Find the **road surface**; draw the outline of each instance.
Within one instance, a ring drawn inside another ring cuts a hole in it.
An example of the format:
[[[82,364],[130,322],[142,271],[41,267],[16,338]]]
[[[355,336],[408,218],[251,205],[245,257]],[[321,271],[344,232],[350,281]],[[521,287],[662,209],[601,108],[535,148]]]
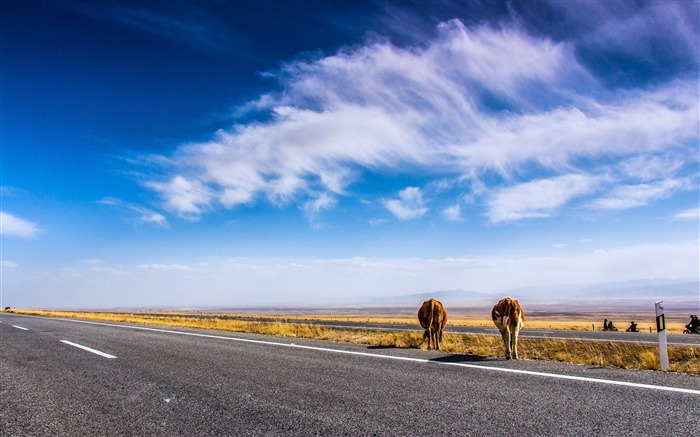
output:
[[[464,356],[412,349],[376,349],[360,345],[276,337],[69,320],[2,314],[0,318],[0,427],[3,435],[436,435],[690,435],[700,427],[700,376],[570,365],[557,363]]]

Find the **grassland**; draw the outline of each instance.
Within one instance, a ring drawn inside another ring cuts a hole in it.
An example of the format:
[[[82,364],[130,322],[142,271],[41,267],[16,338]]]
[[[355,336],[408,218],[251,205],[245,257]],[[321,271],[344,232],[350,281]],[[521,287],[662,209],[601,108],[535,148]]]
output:
[[[422,332],[393,332],[332,328],[306,323],[285,323],[291,319],[364,321],[394,323],[417,323],[415,318],[402,313],[374,315],[340,314],[327,315],[281,314],[267,314],[265,323],[243,320],[251,314],[203,314],[168,312],[103,312],[36,310],[22,310],[14,309],[15,313],[44,316],[108,321],[226,331],[255,333],[280,336],[309,338],[363,344],[371,346],[406,348],[421,348]],[[653,370],[659,368],[658,351],[655,346],[643,344],[522,338],[519,343],[520,358],[557,361],[577,364]],[[471,335],[445,334],[442,350],[447,353],[484,357],[503,356],[503,345],[500,337]],[[700,374],[700,347],[668,346],[670,371]],[[600,327],[602,321],[583,318],[575,320],[567,316],[564,321],[551,316],[541,320],[536,316],[528,318],[528,328],[589,329],[596,324]],[[492,322],[474,313],[468,316],[452,317],[450,323],[455,325],[492,326]],[[643,330],[642,318],[635,317]]]

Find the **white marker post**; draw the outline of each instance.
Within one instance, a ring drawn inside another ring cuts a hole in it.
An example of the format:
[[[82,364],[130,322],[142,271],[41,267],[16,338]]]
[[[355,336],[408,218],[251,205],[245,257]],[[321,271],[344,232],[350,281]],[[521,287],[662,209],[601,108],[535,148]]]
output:
[[[669,366],[668,358],[666,329],[664,312],[662,304],[663,301],[657,301],[655,305],[657,329],[658,334],[659,350],[660,370],[667,371]]]

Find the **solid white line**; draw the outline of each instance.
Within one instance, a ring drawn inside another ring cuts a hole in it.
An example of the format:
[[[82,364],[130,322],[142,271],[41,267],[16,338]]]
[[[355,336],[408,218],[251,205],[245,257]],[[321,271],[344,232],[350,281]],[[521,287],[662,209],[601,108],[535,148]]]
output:
[[[60,340],[62,343],[81,349],[98,355],[106,358],[111,359],[117,358],[116,356],[105,353],[85,346],[65,340]]]
[[[209,338],[250,343],[328,352],[351,355],[428,364],[447,365],[482,370],[519,374],[534,376],[605,384],[672,392],[700,395],[700,390],[681,388],[603,379],[532,371],[497,367],[485,366],[464,363],[444,362],[426,359],[377,354],[365,352],[326,348],[269,341],[224,336],[146,327],[138,326],[132,326],[72,319],[60,319],[66,321],[112,327],[174,334],[204,338]]]
[[[28,329],[29,328],[25,328],[17,325],[12,325],[12,327],[22,330],[23,330],[27,331]]]

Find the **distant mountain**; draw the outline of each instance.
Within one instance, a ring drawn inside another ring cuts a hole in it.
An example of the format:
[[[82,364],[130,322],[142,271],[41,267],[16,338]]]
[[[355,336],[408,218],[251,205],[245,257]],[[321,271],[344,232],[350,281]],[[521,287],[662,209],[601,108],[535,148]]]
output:
[[[366,302],[377,305],[408,306],[419,306],[427,299],[434,298],[440,301],[445,305],[454,306],[482,306],[486,304],[495,302],[492,295],[475,291],[459,290],[443,290],[434,292],[404,295],[387,297],[371,298]]]
[[[527,287],[509,292],[514,296],[531,303],[542,304],[561,304],[594,305],[600,304],[611,305],[627,305],[637,303],[647,305],[652,304],[658,300],[662,300],[667,303],[692,307],[700,307],[700,281],[693,279],[682,279],[678,280],[659,278],[653,279],[624,281],[592,284]]]
[[[634,307],[653,308],[654,302],[661,299],[668,305],[678,308],[700,308],[700,281],[693,279],[671,280],[673,279],[654,279],[625,281],[589,284],[568,284],[552,286],[541,286],[525,287],[494,294],[468,290],[442,290],[433,292],[386,297],[368,297],[357,299],[366,305],[389,306],[419,306],[424,301],[432,297],[451,307],[467,307],[478,308],[489,307],[504,296],[509,295],[528,305],[595,307]]]
[[[306,311],[335,308],[356,309],[365,309],[371,307],[392,308],[418,308],[422,302],[430,298],[434,298],[442,302],[447,308],[488,309],[504,296],[509,295],[519,300],[522,305],[528,309],[577,308],[588,310],[605,309],[640,309],[653,311],[656,300],[664,300],[667,309],[672,309],[695,312],[700,311],[700,282],[696,279],[683,279],[675,280],[662,278],[588,284],[566,284],[549,286],[531,286],[494,293],[488,293],[471,290],[457,289],[391,296],[355,296],[351,297],[330,295],[322,298],[318,297],[244,305],[248,309],[253,308],[263,311],[289,310],[295,308]]]

